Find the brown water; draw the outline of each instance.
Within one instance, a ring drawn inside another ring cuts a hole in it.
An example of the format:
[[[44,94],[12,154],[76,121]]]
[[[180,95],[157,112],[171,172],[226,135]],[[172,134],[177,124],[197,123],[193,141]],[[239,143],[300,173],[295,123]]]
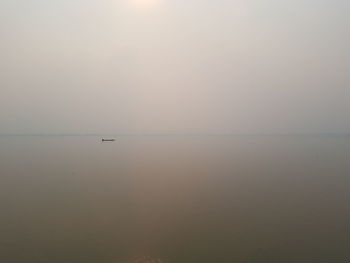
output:
[[[301,136],[259,137],[121,137],[115,142],[102,143],[98,137],[17,137],[1,136],[0,141],[0,263],[119,263],[128,262],[130,257],[148,256],[158,258],[170,263],[263,262],[271,263],[302,262],[350,262],[350,137]]]

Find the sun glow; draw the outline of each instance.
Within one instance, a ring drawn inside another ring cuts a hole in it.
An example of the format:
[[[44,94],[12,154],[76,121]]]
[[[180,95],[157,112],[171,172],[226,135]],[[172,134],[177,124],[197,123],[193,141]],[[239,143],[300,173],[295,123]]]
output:
[[[130,1],[132,5],[133,6],[139,8],[146,8],[154,6],[160,2],[162,0],[130,0]]]

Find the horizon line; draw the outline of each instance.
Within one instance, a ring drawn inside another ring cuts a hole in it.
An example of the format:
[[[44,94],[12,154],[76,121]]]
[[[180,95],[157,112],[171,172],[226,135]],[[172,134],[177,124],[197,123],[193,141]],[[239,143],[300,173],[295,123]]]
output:
[[[144,137],[167,136],[180,136],[184,137],[197,136],[205,137],[206,136],[218,136],[216,137],[223,136],[350,136],[350,132],[317,132],[319,133],[313,132],[306,132],[304,133],[293,132],[289,133],[0,133],[0,136],[42,136],[53,137],[64,136],[68,137],[81,136],[91,137],[104,136],[131,137]]]

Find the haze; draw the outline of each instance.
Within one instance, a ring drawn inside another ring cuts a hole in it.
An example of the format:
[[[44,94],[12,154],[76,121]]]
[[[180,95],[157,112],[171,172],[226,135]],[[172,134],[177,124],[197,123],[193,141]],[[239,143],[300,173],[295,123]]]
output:
[[[161,133],[350,133],[350,51],[350,30],[349,2],[344,0],[264,0],[222,0],[216,1],[174,0],[0,0],[0,133],[128,133],[132,134]]]

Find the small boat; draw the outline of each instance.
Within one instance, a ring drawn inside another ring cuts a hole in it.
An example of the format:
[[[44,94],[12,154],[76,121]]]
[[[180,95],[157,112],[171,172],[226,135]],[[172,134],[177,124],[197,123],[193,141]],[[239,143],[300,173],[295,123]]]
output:
[[[102,138],[102,142],[113,142],[117,140],[114,139],[108,139]]]

